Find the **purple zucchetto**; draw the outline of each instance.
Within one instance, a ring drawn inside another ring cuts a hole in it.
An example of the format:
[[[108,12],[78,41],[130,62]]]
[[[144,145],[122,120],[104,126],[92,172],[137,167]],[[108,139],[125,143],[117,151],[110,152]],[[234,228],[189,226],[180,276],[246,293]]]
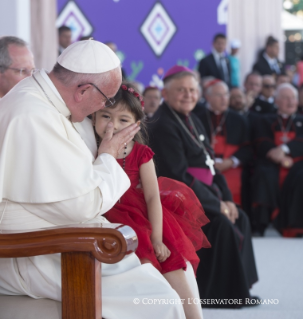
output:
[[[184,66],[176,65],[175,65],[166,72],[163,78],[163,82],[164,81],[169,77],[170,77],[175,74],[183,72],[188,72],[194,74],[194,72],[190,69]]]

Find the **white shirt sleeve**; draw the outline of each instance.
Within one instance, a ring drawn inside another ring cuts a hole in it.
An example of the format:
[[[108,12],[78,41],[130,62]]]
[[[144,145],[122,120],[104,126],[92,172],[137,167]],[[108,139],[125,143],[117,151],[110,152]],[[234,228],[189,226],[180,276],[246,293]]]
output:
[[[128,177],[115,158],[108,154],[102,154],[94,161],[94,170],[100,174],[102,178],[101,184],[95,189],[86,194],[76,198],[53,203],[41,204],[21,204],[26,210],[47,221],[54,225],[61,225],[81,223],[87,222],[105,213],[115,205],[115,204],[130,186],[130,182]]]
[[[232,156],[231,159],[233,162],[233,166],[231,167],[236,168],[241,164],[241,163],[239,159],[234,156]]]
[[[285,144],[284,144],[280,145],[280,146],[282,150],[285,154],[290,154],[290,151],[289,147]]]

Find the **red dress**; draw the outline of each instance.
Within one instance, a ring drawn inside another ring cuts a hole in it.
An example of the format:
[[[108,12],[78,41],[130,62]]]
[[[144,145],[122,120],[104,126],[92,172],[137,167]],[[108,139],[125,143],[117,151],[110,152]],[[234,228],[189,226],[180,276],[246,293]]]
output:
[[[170,257],[165,261],[161,263],[156,258],[150,238],[152,230],[151,225],[148,219],[147,206],[144,197],[143,189],[136,187],[140,184],[139,167],[143,164],[149,162],[153,157],[154,154],[150,148],[142,144],[135,143],[131,153],[125,158],[125,171],[129,177],[132,185],[111,210],[104,215],[111,223],[121,223],[132,227],[137,233],[139,245],[136,251],[137,256],[142,260],[148,259],[161,273],[164,273],[179,269],[186,269],[186,260],[190,262],[196,272],[200,260],[195,252],[203,247],[207,249],[210,245],[205,235],[201,229],[202,226],[209,222],[200,203],[191,189],[182,183],[171,179],[160,177],[158,181],[163,212],[163,243],[167,246],[171,253]],[[117,159],[122,168],[123,159]]]

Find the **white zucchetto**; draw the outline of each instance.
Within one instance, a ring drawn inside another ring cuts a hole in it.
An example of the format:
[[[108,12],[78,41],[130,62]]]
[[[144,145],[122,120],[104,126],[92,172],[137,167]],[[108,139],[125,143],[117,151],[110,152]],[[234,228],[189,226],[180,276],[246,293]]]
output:
[[[58,58],[57,61],[61,66],[67,69],[76,73],[86,73],[91,74],[102,73],[107,72],[116,68],[120,66],[121,62],[115,53],[106,45],[100,42],[91,39],[87,40],[76,42],[67,47]]]

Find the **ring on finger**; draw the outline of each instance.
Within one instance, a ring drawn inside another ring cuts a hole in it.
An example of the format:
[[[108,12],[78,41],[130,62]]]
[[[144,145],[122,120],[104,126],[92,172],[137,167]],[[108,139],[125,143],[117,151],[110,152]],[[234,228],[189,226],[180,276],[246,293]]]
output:
[[[229,210],[228,209],[224,209],[224,212],[227,216],[229,214]]]

